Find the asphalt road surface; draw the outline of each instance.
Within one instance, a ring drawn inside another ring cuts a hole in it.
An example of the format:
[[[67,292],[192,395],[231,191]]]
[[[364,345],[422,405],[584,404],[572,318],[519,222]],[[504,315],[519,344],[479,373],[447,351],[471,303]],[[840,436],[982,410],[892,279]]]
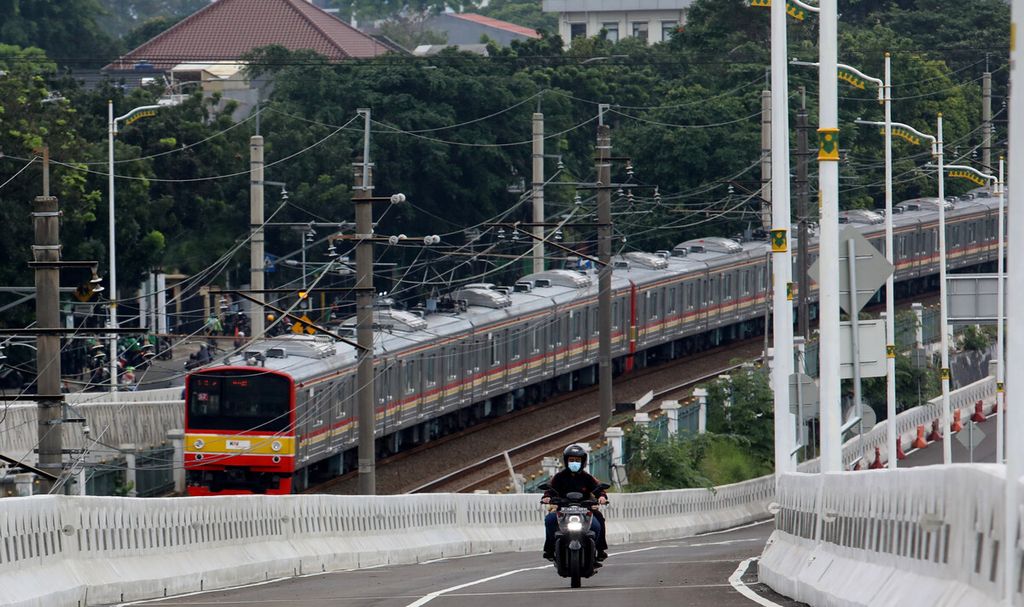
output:
[[[773,527],[770,520],[730,530],[672,541],[611,547],[609,559],[594,577],[584,580],[582,589],[570,589],[568,579],[557,576],[551,564],[541,559],[539,552],[491,554],[434,561],[419,564],[317,574],[246,587],[139,603],[169,606],[221,605],[226,606],[270,606],[274,605],[368,607],[477,607],[509,607],[536,604],[584,603],[590,607],[685,605],[689,606],[746,607],[757,604],[737,590],[729,581],[742,561],[759,555]],[[801,605],[778,596],[756,581],[756,563],[752,563],[743,579],[751,590],[783,607]]]

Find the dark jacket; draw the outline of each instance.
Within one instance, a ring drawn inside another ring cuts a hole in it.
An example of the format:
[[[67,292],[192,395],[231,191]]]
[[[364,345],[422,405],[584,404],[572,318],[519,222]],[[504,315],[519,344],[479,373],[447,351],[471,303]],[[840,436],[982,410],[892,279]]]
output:
[[[578,492],[583,494],[585,498],[597,499],[603,496],[606,497],[606,491],[598,488],[600,483],[595,477],[584,471],[574,473],[567,469],[563,469],[551,478],[548,484],[552,488],[544,492],[544,497],[564,497],[571,492]]]

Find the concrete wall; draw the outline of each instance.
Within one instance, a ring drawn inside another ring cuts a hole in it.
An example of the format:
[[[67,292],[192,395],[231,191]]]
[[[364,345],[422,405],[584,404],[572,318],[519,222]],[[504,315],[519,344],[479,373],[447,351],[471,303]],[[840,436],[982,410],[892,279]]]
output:
[[[94,497],[40,496],[0,500],[0,604],[18,607],[84,606],[164,596],[322,571],[414,562],[443,557],[499,551],[540,550],[543,542],[543,510],[539,494],[506,496],[429,494],[396,496],[248,496],[142,499]],[[699,489],[616,495],[607,509],[609,542],[615,544],[677,538],[766,518],[766,507],[774,490],[774,479],[766,477],[710,490]]]

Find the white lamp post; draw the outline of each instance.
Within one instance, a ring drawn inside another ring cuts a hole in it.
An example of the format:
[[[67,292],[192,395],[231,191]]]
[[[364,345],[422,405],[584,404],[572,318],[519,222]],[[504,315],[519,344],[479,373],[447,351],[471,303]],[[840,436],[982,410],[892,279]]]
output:
[[[108,172],[109,256],[110,289],[109,296],[109,327],[118,328],[117,311],[116,248],[115,243],[115,196],[114,173],[114,138],[117,133],[117,123],[125,120],[127,125],[135,120],[149,115],[168,105],[148,105],[137,107],[115,119],[112,100],[108,100]],[[110,391],[115,391],[117,383],[117,338],[116,333],[110,335],[110,358],[109,362],[110,384]]]
[[[870,81],[878,87],[878,99],[884,106],[886,137],[886,144],[885,237],[886,258],[893,265],[892,222],[891,216],[892,196],[891,128],[890,54],[885,53],[885,80],[870,77],[852,66],[836,63],[836,72],[847,72],[866,81]],[[887,418],[892,421],[896,418],[895,391],[894,305],[893,277],[891,273],[886,281],[886,329],[888,346],[887,351]],[[895,468],[897,447],[894,421],[887,423],[888,438],[889,468]],[[855,402],[858,418],[863,418],[863,404],[860,395],[859,378],[855,378]],[[820,63],[792,60],[792,64],[797,65],[821,67]],[[857,313],[855,312],[849,316],[856,327]],[[855,82],[854,78],[845,75],[844,80]]]
[[[949,170],[966,171],[993,183],[994,189],[998,196],[999,204],[998,230],[997,279],[997,367],[996,375],[997,387],[997,408],[999,412],[997,421],[996,463],[1002,463],[1004,447],[1003,426],[1005,414],[1003,407],[1003,383],[1005,379],[1003,334],[1004,326],[1004,280],[1003,276],[1004,268],[1004,184],[1003,180],[1004,160],[1000,157],[999,171],[998,176],[985,173],[965,165],[946,165],[944,169]]]

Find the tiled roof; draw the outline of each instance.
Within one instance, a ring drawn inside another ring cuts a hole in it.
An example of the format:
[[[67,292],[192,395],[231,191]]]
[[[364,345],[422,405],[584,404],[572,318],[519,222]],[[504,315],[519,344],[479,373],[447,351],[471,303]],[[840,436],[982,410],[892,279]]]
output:
[[[130,69],[137,63],[150,63],[156,68],[167,69],[182,62],[207,62],[236,60],[252,49],[272,44],[280,45],[290,50],[311,49],[334,61],[352,58],[367,58],[385,54],[390,50],[374,39],[304,0],[217,0],[108,65],[105,69],[123,70]]]
[[[447,16],[453,17],[517,34],[531,38],[540,38],[538,32],[533,29],[478,14],[470,13],[454,13]]]

